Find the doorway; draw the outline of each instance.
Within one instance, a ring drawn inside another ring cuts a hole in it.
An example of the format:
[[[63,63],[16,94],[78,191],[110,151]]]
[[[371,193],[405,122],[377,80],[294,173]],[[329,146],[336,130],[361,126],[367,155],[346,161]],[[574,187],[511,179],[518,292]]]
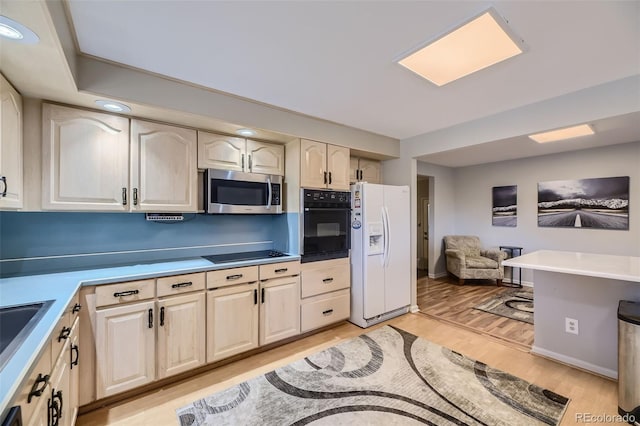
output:
[[[429,272],[429,237],[432,219],[431,215],[430,192],[429,187],[431,177],[422,175],[417,175],[417,201],[416,206],[417,210],[416,214],[417,220],[416,250],[417,254],[417,277],[420,278],[427,276]]]

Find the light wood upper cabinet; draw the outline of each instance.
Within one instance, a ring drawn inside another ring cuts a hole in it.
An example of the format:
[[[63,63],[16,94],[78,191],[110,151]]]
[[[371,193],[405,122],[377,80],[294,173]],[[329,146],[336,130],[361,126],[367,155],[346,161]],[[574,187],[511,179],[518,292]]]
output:
[[[0,209],[18,209],[23,207],[23,170],[22,99],[18,93],[0,73]]]
[[[202,131],[198,131],[198,167],[204,169],[209,168],[254,173],[278,175],[284,176],[284,146],[275,144],[259,142],[247,139],[216,134]]]
[[[248,161],[248,171],[252,173],[258,173],[284,176],[284,147],[285,146],[259,142],[251,140],[246,140],[246,150]]]
[[[245,139],[210,133],[208,132],[198,131],[198,168],[206,169],[210,168],[237,171],[244,171]]]
[[[329,173],[329,181],[327,186],[329,189],[344,190],[350,190],[349,173],[350,152],[349,148],[332,145],[328,144],[327,147],[327,169]]]
[[[324,188],[340,190],[349,190],[349,148],[302,139],[301,142],[301,173],[300,186],[304,188]]]
[[[352,157],[350,160],[350,182],[366,182],[378,184],[382,184],[382,169],[380,161]]]
[[[199,292],[185,295],[169,297],[158,302],[158,325],[157,346],[158,378],[163,378],[199,367],[205,363],[206,338],[205,327],[205,296],[204,292]]]
[[[131,185],[133,189],[132,202],[134,210],[143,211],[182,212],[197,212],[197,135],[195,130],[148,122],[133,119],[131,123]]]
[[[43,208],[55,210],[80,210],[125,211],[129,210],[129,120],[123,117],[46,104],[43,107]]]
[[[156,313],[154,300],[130,305],[117,306],[96,311],[96,332],[97,398],[99,399],[152,382],[155,378],[155,317]]]

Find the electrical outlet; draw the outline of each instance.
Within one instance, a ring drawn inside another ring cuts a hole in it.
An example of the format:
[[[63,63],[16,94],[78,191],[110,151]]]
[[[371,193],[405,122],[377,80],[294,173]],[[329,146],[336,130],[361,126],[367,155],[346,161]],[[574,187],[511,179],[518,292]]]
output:
[[[579,321],[576,319],[574,319],[566,317],[565,320],[565,332],[578,335],[579,333]]]

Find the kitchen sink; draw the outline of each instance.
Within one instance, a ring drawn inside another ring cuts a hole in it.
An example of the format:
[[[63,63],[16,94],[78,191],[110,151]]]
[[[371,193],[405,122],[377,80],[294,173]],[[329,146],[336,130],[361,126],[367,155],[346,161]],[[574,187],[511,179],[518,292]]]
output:
[[[48,300],[29,304],[0,307],[0,370],[2,370],[11,357],[20,346],[54,301]]]

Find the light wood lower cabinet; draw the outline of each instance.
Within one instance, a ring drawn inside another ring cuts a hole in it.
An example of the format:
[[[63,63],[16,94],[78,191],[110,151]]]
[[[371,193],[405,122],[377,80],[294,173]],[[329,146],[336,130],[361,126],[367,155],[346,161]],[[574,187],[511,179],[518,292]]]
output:
[[[207,297],[207,362],[213,362],[296,335],[300,334],[300,292],[299,275],[300,263],[296,261],[207,272],[207,286],[210,290]]]
[[[264,345],[278,341],[296,335],[300,334],[300,320],[299,309],[300,299],[300,280],[299,276],[286,277],[261,281],[260,285],[261,289],[260,320],[260,345]]]
[[[332,324],[347,319],[350,315],[350,266],[348,257],[332,260],[304,263],[301,268],[301,332],[305,332]]]
[[[199,367],[205,363],[205,295],[202,291],[198,293],[169,297],[158,302],[159,321],[158,325],[157,344],[158,378],[163,378]]]
[[[96,314],[96,353],[97,375],[97,399],[108,396],[149,383],[155,379],[155,342],[154,317],[155,301],[144,302],[98,310]]]
[[[258,282],[252,282],[233,286],[229,286],[210,291],[207,296],[207,362],[214,362],[245,351],[258,347],[259,308],[258,301]]]

